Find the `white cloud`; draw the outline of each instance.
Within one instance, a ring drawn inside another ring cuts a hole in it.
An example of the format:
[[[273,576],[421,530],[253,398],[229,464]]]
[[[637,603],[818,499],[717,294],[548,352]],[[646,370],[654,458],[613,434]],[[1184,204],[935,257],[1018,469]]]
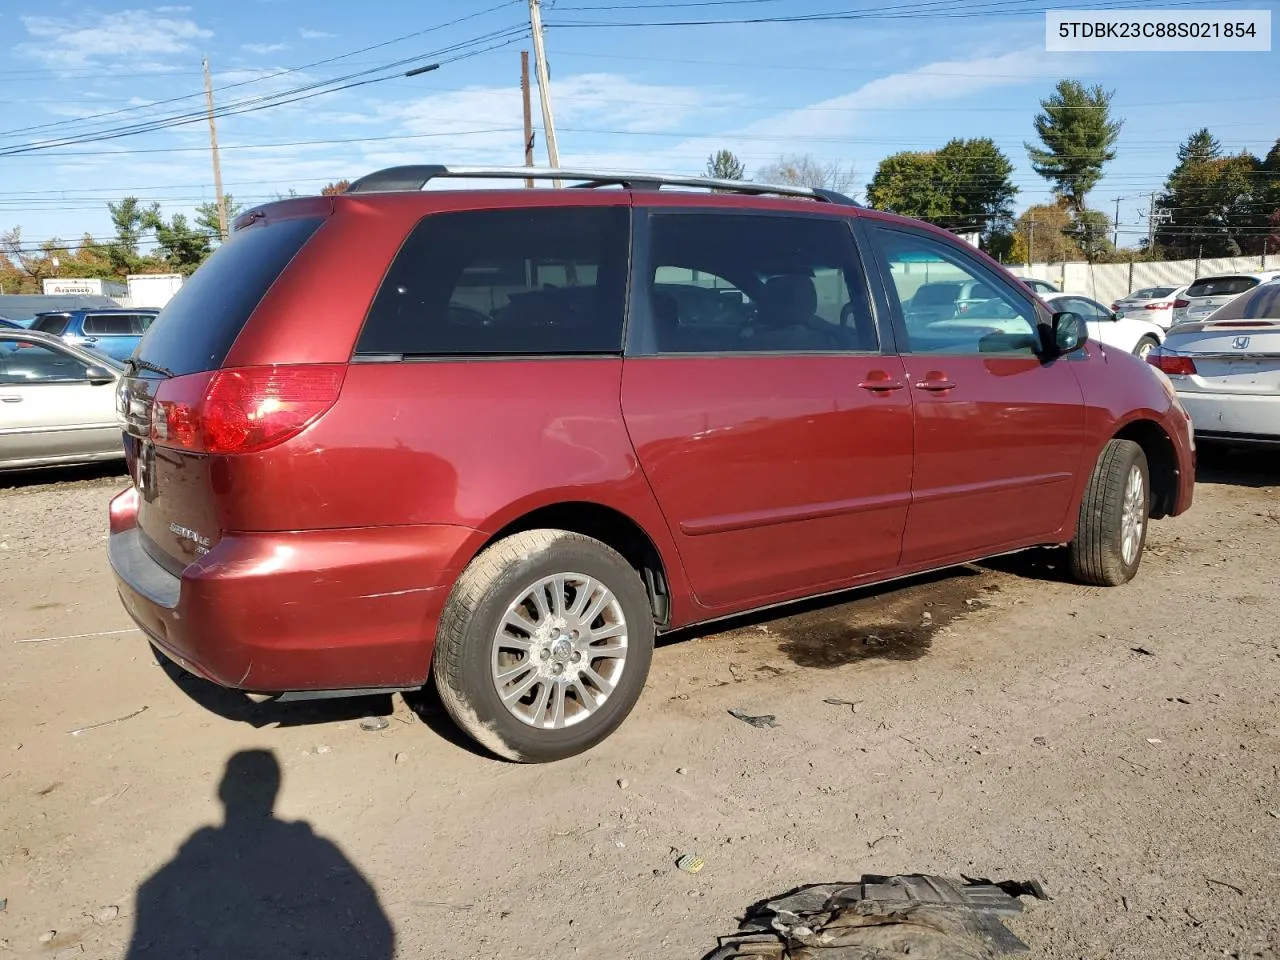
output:
[[[300,28],[298,32],[301,38],[310,40],[334,38],[336,34],[318,30],[304,28]]]
[[[144,53],[148,56],[185,53],[193,49],[191,41],[213,37],[212,31],[202,28],[193,20],[149,10],[136,9],[70,19],[42,16],[23,17],[22,21],[33,41],[17,45],[18,52],[58,67],[82,67],[101,60],[135,58]]]
[[[246,44],[242,45],[241,49],[254,54],[268,54],[288,50],[291,46],[287,43],[279,42],[281,43],[264,44],[260,43]]]

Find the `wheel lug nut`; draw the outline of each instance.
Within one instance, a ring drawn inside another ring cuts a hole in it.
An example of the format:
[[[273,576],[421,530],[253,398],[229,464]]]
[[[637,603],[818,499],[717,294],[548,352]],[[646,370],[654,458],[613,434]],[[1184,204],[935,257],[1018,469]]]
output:
[[[563,664],[557,663],[552,666],[552,672],[557,675],[562,674],[564,669]]]
[[[551,654],[550,650],[543,648],[540,653],[540,658],[544,661],[548,660]]]
[[[580,652],[575,651],[572,655],[571,659],[573,663],[578,663],[582,660],[582,656]]]

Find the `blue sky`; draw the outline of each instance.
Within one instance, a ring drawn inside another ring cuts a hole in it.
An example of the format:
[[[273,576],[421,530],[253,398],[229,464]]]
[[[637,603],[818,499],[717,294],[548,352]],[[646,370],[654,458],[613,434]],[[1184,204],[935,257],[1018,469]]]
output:
[[[933,148],[956,136],[991,136],[1015,163],[1019,207],[1048,200],[1050,187],[1030,170],[1024,148],[1040,98],[1064,75],[1115,89],[1115,111],[1126,120],[1116,157],[1089,202],[1111,215],[1119,195],[1122,245],[1145,235],[1145,192],[1160,188],[1182,138],[1206,124],[1229,149],[1264,153],[1280,134],[1280,53],[1049,54],[1044,51],[1044,15],[1011,15],[1014,8],[1044,9],[1030,0],[984,4],[999,15],[671,27],[572,27],[575,22],[712,19],[886,7],[889,0],[738,0],[679,4],[677,0],[544,0],[546,38],[562,165],[699,173],[708,153],[723,146],[736,151],[751,173],[784,152],[807,152],[856,167],[859,195],[882,157],[899,150]],[[526,2],[379,0],[376,17],[334,0],[225,0],[181,6],[6,0],[0,21],[0,150],[30,141],[83,134],[203,108],[200,56],[210,57],[219,107],[414,57],[445,61],[438,71],[388,80],[218,121],[225,188],[239,199],[257,202],[289,189],[312,193],[325,183],[403,161],[515,165],[522,162],[519,51],[532,45],[512,33],[528,25]],[[104,202],[129,194],[160,201],[166,213],[185,211],[213,194],[206,125],[193,123],[132,136],[0,157],[0,230],[20,225],[28,242],[111,233]],[[442,50],[487,36],[453,62]],[[538,162],[546,163],[535,92]],[[1239,6],[1273,9],[1278,5],[1253,1]],[[955,9],[955,0],[938,0],[932,6]]]

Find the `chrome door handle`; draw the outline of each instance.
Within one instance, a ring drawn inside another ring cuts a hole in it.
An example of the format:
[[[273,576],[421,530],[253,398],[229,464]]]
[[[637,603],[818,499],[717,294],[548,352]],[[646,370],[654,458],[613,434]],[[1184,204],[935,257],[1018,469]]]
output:
[[[23,398],[20,396],[0,396],[0,402],[9,403],[14,403],[21,402]]]
[[[954,382],[947,380],[925,380],[914,383],[916,388],[935,392],[939,392],[953,389],[957,386]]]

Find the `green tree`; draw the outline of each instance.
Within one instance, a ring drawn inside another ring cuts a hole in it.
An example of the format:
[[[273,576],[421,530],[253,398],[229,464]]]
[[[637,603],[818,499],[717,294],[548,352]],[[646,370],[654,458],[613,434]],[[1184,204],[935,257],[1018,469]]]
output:
[[[1223,157],[1216,141],[1204,129],[1191,135],[1178,150],[1178,163],[1167,179],[1158,204],[1169,211],[1169,218],[1156,229],[1156,245],[1169,257],[1178,258],[1235,256],[1260,252],[1269,230],[1269,217],[1280,205],[1280,192],[1270,166],[1280,165],[1280,151],[1275,146],[1264,161],[1247,151]]]
[[[201,203],[195,207],[195,226],[204,231],[215,239],[219,239],[221,235],[219,221],[218,203],[214,200]],[[236,202],[230,193],[224,195],[224,201],[226,206],[228,231],[238,215],[243,209],[243,204]]]
[[[134,271],[140,262],[139,243],[142,233],[146,228],[143,221],[146,210],[137,197],[124,197],[119,203],[107,202],[108,209],[115,233],[114,239],[104,246],[116,275],[124,275]]]
[[[1010,178],[1014,166],[990,138],[953,139],[937,151],[899,153],[886,158],[880,163],[867,191],[869,203],[876,208],[928,221],[958,232],[981,232],[988,247],[995,236],[1008,234],[1012,226],[1012,203],[1017,191]]]
[[[1175,175],[1193,164],[1219,159],[1222,155],[1221,144],[1211,133],[1207,128],[1202,128],[1189,136],[1179,147],[1177,153],[1178,163],[1174,171]]]
[[[1100,85],[1088,89],[1075,80],[1064,79],[1058,82],[1053,95],[1041,101],[1042,112],[1035,117],[1034,125],[1044,148],[1024,143],[1034,171],[1054,184],[1056,192],[1066,200],[1072,211],[1079,212],[1085,210],[1087,194],[1101,178],[1104,165],[1115,157],[1114,146],[1124,121],[1111,119],[1110,104],[1115,91],[1105,91]]]
[[[727,180],[743,180],[745,176],[745,167],[733,152],[727,149],[722,149],[708,157],[705,169],[705,177]]]
[[[1112,225],[1112,220],[1100,211],[1086,209],[1074,215],[1071,224],[1065,228],[1067,235],[1073,240],[1085,259],[1091,262],[1107,258],[1114,248],[1109,238]]]
[[[211,253],[211,237],[203,228],[189,224],[184,214],[175,214],[166,222],[157,203],[143,213],[143,223],[146,228],[154,231],[159,254],[173,270],[188,275],[194,272]]]
[[[856,178],[854,168],[836,161],[823,163],[811,154],[782,155],[777,161],[760,169],[757,173],[757,179],[763,182],[832,190],[839,193],[848,193],[853,187]]]

